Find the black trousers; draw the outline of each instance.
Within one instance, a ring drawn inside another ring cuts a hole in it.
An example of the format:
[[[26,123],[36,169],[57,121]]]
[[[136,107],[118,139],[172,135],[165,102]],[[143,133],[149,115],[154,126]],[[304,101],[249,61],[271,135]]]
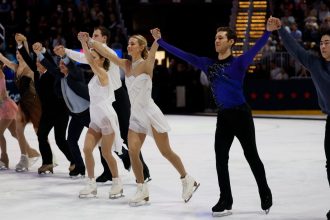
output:
[[[263,164],[259,157],[256,144],[254,123],[251,111],[247,104],[242,105],[231,109],[223,109],[218,111],[215,139],[215,145],[216,165],[218,177],[218,181],[222,198],[232,202],[232,194],[231,190],[228,166],[229,154],[230,148],[235,136],[239,140],[243,149],[245,157],[252,171],[258,186],[260,197],[270,191],[267,183],[266,176]]]
[[[128,148],[128,141],[127,139],[129,127],[130,111],[130,103],[128,94],[126,86],[124,82],[123,82],[121,87],[119,89],[115,90],[115,97],[116,101],[114,102],[113,103],[113,107],[117,114],[119,123],[121,136],[124,141],[124,142]],[[144,161],[141,152],[140,154],[140,158],[143,165],[143,169],[148,172],[148,168]],[[129,157],[128,152],[124,151],[124,148],[123,150],[123,155],[119,155],[119,157]]]
[[[54,128],[54,134],[56,143],[59,148],[63,153],[68,160],[72,163],[73,159],[66,139],[66,131],[68,123],[69,117],[68,113],[61,112],[57,114],[48,114],[42,113],[37,133],[39,145],[39,149],[42,157],[42,164],[53,164],[53,157],[50,145],[48,141],[48,136],[52,128]]]
[[[325,137],[324,144],[326,159],[326,166],[327,174],[329,185],[330,186],[330,154],[330,117],[328,114],[326,121]]]
[[[75,113],[71,113],[71,119],[68,128],[68,134],[67,138],[69,146],[73,159],[74,163],[77,168],[85,168],[84,162],[81,153],[78,143],[79,139],[84,128],[85,127],[89,127],[90,120],[90,116],[89,109],[88,109],[84,111],[84,112],[76,114]]]

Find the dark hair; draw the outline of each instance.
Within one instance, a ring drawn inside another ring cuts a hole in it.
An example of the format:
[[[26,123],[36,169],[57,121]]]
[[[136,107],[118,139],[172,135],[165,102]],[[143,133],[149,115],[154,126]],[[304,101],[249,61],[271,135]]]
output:
[[[95,26],[94,31],[96,30],[100,30],[102,36],[106,36],[107,39],[106,40],[107,45],[109,43],[110,37],[111,35],[109,30],[103,26],[99,26],[97,27],[96,28]]]
[[[226,33],[228,40],[234,39],[232,40],[234,40],[234,44],[233,45],[236,43],[237,37],[236,32],[230,28],[228,27],[218,27],[216,31],[216,33],[220,32],[221,31],[226,32]]]
[[[3,69],[4,65],[4,64],[1,60],[0,62],[0,69]]]
[[[320,34],[320,41],[321,39],[322,36],[326,35],[330,36],[330,29],[328,28],[323,30],[322,30]]]
[[[94,49],[92,49],[90,50],[96,53],[101,57],[99,58],[104,58],[103,67],[106,71],[108,71],[110,66],[110,62],[109,59],[108,59],[104,57],[97,51]]]

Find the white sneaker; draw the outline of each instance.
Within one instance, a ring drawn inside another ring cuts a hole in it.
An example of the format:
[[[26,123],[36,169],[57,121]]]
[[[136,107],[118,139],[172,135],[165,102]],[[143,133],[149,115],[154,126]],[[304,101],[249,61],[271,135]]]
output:
[[[191,176],[187,174],[184,178],[181,179],[182,183],[183,190],[182,191],[182,197],[186,203],[187,202],[188,202],[192,196],[193,194],[197,189],[200,185],[200,184],[195,181]]]
[[[97,194],[97,187],[96,183],[95,178],[90,179],[89,177],[87,180],[87,184],[81,191],[80,189],[79,196],[80,198],[91,197],[95,197]]]
[[[129,204],[131,206],[141,206],[146,204],[149,200],[149,193],[147,183],[138,183],[137,186],[137,190],[135,195],[130,199]]]
[[[27,156],[22,154],[19,162],[16,166],[16,171],[19,172],[23,172],[28,171],[29,165],[29,160]]]
[[[109,197],[110,199],[114,199],[118,198],[123,197],[123,185],[121,180],[118,176],[118,178],[112,178],[112,185],[109,193]]]

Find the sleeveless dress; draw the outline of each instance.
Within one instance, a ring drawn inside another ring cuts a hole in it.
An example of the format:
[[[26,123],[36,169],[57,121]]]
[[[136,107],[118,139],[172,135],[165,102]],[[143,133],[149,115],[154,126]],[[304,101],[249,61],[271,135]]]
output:
[[[16,76],[16,84],[21,97],[19,101],[19,105],[23,112],[26,120],[28,122],[32,122],[33,126],[35,129],[39,127],[39,124],[41,116],[41,104],[35,88],[33,80],[29,77],[24,75],[22,76]]]
[[[114,91],[112,87],[110,82],[107,86],[102,86],[97,76],[95,74],[88,84],[90,99],[90,116],[91,120],[89,126],[89,127],[97,132],[101,132],[104,135],[108,135],[114,132],[115,136],[114,141],[112,148],[112,150],[118,152],[120,155],[122,151],[123,140],[121,139],[119,125],[117,114],[111,104],[115,101]]]
[[[17,114],[18,108],[15,102],[7,95],[3,96],[5,97],[0,98],[0,119],[15,119]],[[7,94],[5,78],[1,78],[0,81],[0,94]]]
[[[129,124],[129,128],[135,132],[139,133],[143,133],[153,137],[152,130],[152,126],[158,133],[164,133],[169,131],[170,127],[164,115],[159,108],[154,102],[151,96],[152,86],[152,81],[149,75],[145,73],[143,73],[137,76],[132,75],[128,77],[125,77],[125,81],[128,91],[131,104],[131,114]]]

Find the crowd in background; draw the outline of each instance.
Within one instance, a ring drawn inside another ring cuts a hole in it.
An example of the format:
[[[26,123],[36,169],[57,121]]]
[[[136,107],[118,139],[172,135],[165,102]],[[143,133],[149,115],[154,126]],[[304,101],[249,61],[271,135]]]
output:
[[[121,49],[125,53],[127,34],[115,0],[47,0],[11,1],[3,0],[0,4],[0,20],[6,29],[6,42],[1,42],[0,51],[10,59],[15,61],[16,44],[14,40],[15,33],[23,32],[30,42],[42,42],[51,53],[55,46],[61,44],[68,48],[79,49],[80,45],[76,38],[79,31],[92,32],[94,27],[101,25],[109,29],[111,33],[110,46],[114,49]],[[156,63],[154,82],[153,95],[156,102],[164,112],[189,112],[212,111],[215,107],[205,75],[188,64],[174,58],[170,58],[169,66],[164,62]],[[320,32],[330,27],[330,1],[324,0],[313,1],[295,0],[288,0],[278,1],[274,0],[272,6],[273,15],[279,17],[286,28],[304,47],[317,54]],[[309,72],[288,55],[275,31],[262,51],[262,58],[256,65],[254,73],[248,74],[246,78],[281,80],[310,77]],[[88,76],[89,69],[82,65]]]

